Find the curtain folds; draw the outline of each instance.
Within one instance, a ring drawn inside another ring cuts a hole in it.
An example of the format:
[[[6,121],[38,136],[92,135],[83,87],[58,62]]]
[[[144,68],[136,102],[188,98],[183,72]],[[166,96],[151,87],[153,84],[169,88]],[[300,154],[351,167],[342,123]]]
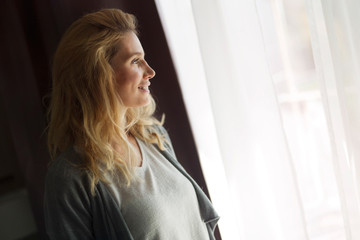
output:
[[[315,62],[321,85],[321,90],[330,133],[337,184],[340,194],[342,210],[346,229],[346,233],[347,239],[360,239],[360,219],[359,198],[360,148],[358,147],[360,143],[360,76],[359,72],[360,68],[360,50],[359,46],[360,40],[360,30],[355,25],[359,20],[360,2],[351,0],[341,1],[329,0],[331,1],[323,1],[319,0],[313,1],[308,0],[307,4],[311,25],[311,29],[312,42],[314,50]]]
[[[172,54],[208,188],[213,202],[222,217],[219,223],[222,239],[241,239],[258,240],[262,239],[287,240],[320,239],[325,240],[360,239],[360,218],[358,189],[359,183],[360,145],[360,76],[359,53],[360,32],[355,24],[358,20],[359,4],[355,1],[298,0],[305,11],[302,17],[309,35],[307,57],[295,52],[298,38],[307,39],[307,33],[294,37],[289,1],[277,0],[266,1],[262,0],[155,0]],[[301,62],[297,57],[311,59]]]

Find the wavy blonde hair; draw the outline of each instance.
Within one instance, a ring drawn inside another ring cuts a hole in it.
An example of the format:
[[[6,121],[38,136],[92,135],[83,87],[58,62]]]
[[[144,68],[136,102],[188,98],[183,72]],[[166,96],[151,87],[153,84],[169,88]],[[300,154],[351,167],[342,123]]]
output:
[[[132,167],[134,163],[135,149],[126,137],[129,133],[138,138],[149,143],[157,143],[160,149],[164,149],[164,136],[157,132],[153,125],[162,125],[163,121],[159,122],[153,116],[156,106],[152,96],[150,104],[141,107],[127,108],[122,104],[121,99],[116,90],[113,70],[110,64],[111,59],[117,52],[116,46],[124,35],[131,31],[137,34],[137,22],[134,16],[117,9],[106,9],[85,15],[73,23],[65,33],[62,38],[55,54],[53,64],[51,101],[48,114],[49,118],[48,133],[48,145],[51,156],[55,158],[69,146],[75,145],[85,157],[79,166],[90,174],[92,194],[98,181],[107,182],[103,169],[113,174],[117,169],[124,175],[129,185],[133,175]],[[114,142],[121,147],[122,154],[115,150]]]

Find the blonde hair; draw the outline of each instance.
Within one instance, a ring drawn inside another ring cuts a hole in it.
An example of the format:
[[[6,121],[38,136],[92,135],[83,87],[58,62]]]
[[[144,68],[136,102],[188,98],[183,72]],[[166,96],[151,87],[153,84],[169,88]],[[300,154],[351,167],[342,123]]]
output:
[[[114,74],[110,61],[117,51],[116,46],[124,35],[131,31],[137,34],[137,22],[134,16],[117,9],[106,9],[85,15],[73,23],[65,33],[61,40],[54,57],[52,79],[53,83],[49,110],[48,141],[49,150],[53,159],[70,146],[74,145],[80,150],[84,158],[79,167],[87,171],[91,180],[91,190],[94,195],[95,184],[99,181],[107,182],[102,169],[114,173],[116,169],[122,173],[129,185],[133,175],[132,167],[134,162],[135,151],[127,137],[128,133],[146,142],[158,144],[160,149],[164,149],[163,143],[164,137],[152,126],[163,124],[153,117],[156,106],[152,97],[149,105],[133,108],[127,108],[123,106],[115,87]],[[122,154],[115,150],[114,142],[121,146]]]

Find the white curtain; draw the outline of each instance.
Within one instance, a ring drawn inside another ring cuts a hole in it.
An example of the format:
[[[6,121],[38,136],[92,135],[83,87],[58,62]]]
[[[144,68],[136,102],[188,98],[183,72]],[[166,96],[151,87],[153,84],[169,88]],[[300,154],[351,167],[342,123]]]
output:
[[[321,83],[321,89],[322,91],[331,141],[337,184],[340,194],[342,211],[346,228],[346,233],[347,239],[360,239],[359,183],[360,163],[360,75],[360,30],[357,25],[360,20],[360,2],[355,0],[336,1],[336,0],[327,1],[321,0],[312,1],[308,0],[308,6],[311,25],[311,33],[314,49],[315,61]]]
[[[359,187],[360,135],[359,76],[360,32],[356,26],[359,17],[359,1],[318,0],[156,0],[158,9],[177,71],[203,170],[213,203],[221,216],[219,224],[220,232],[224,240],[242,239],[253,240],[272,239],[276,240],[317,239],[360,239]]]

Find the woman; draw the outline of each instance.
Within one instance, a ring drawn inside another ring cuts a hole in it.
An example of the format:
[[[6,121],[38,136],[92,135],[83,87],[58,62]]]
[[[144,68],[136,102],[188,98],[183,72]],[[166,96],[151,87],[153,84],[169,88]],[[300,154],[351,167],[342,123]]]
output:
[[[47,235],[52,239],[178,239],[215,239],[213,233],[218,217],[210,202],[199,187],[178,163],[168,135],[161,123],[153,117],[155,103],[149,91],[150,81],[156,74],[144,59],[144,52],[137,36],[136,21],[134,16],[115,9],[105,9],[82,17],[71,25],[64,35],[55,54],[53,66],[53,88],[49,114],[48,143],[53,160],[47,173],[44,205]]]

